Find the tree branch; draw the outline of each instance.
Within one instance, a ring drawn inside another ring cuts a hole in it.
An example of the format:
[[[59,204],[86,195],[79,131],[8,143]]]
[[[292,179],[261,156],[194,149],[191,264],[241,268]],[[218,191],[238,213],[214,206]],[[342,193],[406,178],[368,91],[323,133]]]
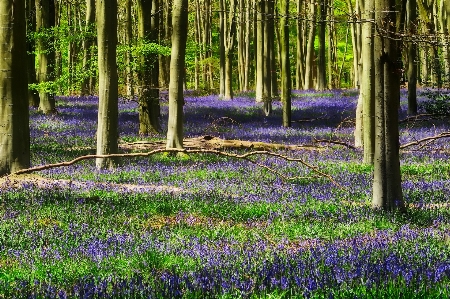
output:
[[[293,181],[303,177],[289,177],[274,169],[266,165],[264,165],[249,158],[255,156],[270,156],[282,159],[288,161],[297,162],[310,169],[320,177],[324,177],[331,181],[332,184],[341,189],[345,189],[341,185],[334,180],[331,176],[323,172],[316,167],[298,158],[293,158],[272,152],[268,151],[255,151],[242,154],[235,154],[216,150],[204,149],[193,149],[189,150],[181,149],[157,149],[149,152],[141,153],[128,153],[120,154],[98,155],[89,155],[81,156],[69,161],[58,163],[43,165],[21,170],[14,173],[14,175],[25,174],[65,166],[69,166],[84,160],[99,158],[121,158],[146,157],[160,153],[176,153],[193,154],[197,153],[202,154],[213,154],[238,159],[242,159],[250,162],[275,174],[285,181]]]
[[[450,132],[444,132],[437,135],[428,137],[415,141],[400,145],[400,149],[404,149],[404,148],[416,145],[420,145],[425,142],[428,142],[436,140],[441,138],[445,138],[450,137]]]

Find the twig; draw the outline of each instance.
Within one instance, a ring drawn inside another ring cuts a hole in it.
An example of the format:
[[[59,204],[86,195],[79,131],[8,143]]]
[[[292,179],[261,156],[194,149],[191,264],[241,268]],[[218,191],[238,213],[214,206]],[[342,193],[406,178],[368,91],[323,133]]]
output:
[[[344,146],[348,148],[354,149],[358,149],[356,147],[352,145],[342,141],[333,140],[321,139],[315,139],[314,137],[314,142],[321,143],[328,143],[340,145]]]
[[[400,120],[399,123],[404,123],[412,121],[426,121],[430,119],[446,116],[445,114],[419,114],[417,115],[409,116],[404,119]],[[423,117],[430,117],[426,119],[420,119]]]
[[[285,181],[292,181],[297,179],[300,177],[289,177],[284,175],[280,172],[272,168],[254,161],[249,157],[261,155],[276,157],[288,161],[297,162],[317,173],[320,177],[324,177],[331,181],[336,186],[341,189],[345,189],[341,185],[334,180],[331,176],[321,171],[316,167],[298,158],[293,158],[272,152],[268,151],[255,151],[243,154],[235,154],[216,150],[202,149],[193,149],[189,150],[181,149],[157,149],[152,151],[143,153],[128,153],[120,154],[98,155],[87,155],[78,157],[72,160],[58,163],[43,165],[21,170],[14,173],[16,175],[30,173],[43,170],[66,166],[69,166],[84,160],[99,158],[117,158],[146,157],[160,153],[179,153],[192,154],[196,153],[207,154],[214,154],[237,159],[243,159],[250,162],[271,172],[282,178]]]
[[[412,142],[407,143],[402,145],[400,145],[400,149],[403,149],[411,146],[418,145],[419,145],[424,142],[430,143],[428,142],[432,141],[437,140],[437,139],[450,137],[450,132],[444,132],[437,135],[428,137]]]

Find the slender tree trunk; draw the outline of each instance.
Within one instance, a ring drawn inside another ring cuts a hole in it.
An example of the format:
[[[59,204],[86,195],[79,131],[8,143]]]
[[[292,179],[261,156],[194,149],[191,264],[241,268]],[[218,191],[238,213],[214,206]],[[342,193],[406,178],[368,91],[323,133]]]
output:
[[[272,74],[271,70],[272,66],[271,59],[271,50],[272,46],[271,39],[271,35],[273,35],[273,29],[270,25],[270,21],[269,18],[273,18],[273,3],[270,1],[266,1],[264,7],[264,28],[263,32],[264,38],[264,47],[262,59],[263,59],[263,93],[264,109],[266,116],[270,115],[272,111]]]
[[[363,129],[363,143],[364,147],[363,162],[367,164],[373,164],[375,145],[375,90],[374,88],[375,80],[374,51],[374,36],[373,23],[369,21],[362,24],[362,47],[361,51],[362,61],[362,70],[360,95],[363,108],[363,121],[362,125]],[[365,3],[363,14],[363,19],[368,20],[374,20],[374,0],[370,0]]]
[[[36,48],[34,40],[30,39],[27,39],[27,68],[28,84],[35,84],[39,82],[37,82],[35,66],[35,50]],[[27,29],[28,34],[33,34],[36,30],[36,17],[35,0],[26,0]],[[29,106],[34,107],[39,107],[39,94],[36,90],[28,89],[28,96]]]
[[[313,89],[313,78],[314,52],[314,47],[315,33],[316,25],[315,26],[316,19],[316,7],[313,0],[311,0],[310,9],[310,24],[308,38],[306,58],[305,71],[305,75],[304,90]]]
[[[281,71],[282,93],[281,98],[283,106],[283,127],[291,127],[291,74],[290,68],[289,49],[289,23],[288,19],[289,11],[289,0],[280,0],[280,11],[282,15],[280,22],[280,29],[281,37],[280,35],[281,45]]]
[[[304,4],[303,0],[297,0],[297,12],[300,18],[297,21],[297,31],[296,42],[297,46],[296,65],[296,88],[299,90],[304,88],[305,82],[305,53],[304,48],[305,48],[303,36],[304,35],[303,31],[307,29],[304,27],[305,22],[301,19],[301,15],[303,12]]]
[[[264,12],[265,2],[262,0],[254,0],[258,2],[256,2],[256,12],[257,16],[256,27],[256,59],[256,102],[263,102],[264,98],[263,97],[264,73],[264,61],[263,57],[264,53]]]
[[[27,77],[26,73],[27,69],[26,36],[25,5],[25,1],[4,0],[0,2],[0,38],[0,152],[0,175],[8,174],[30,167],[30,142],[29,119],[28,101],[27,92]]]
[[[140,64],[138,73],[139,79],[139,134],[146,135],[156,133],[160,130],[159,117],[160,113],[159,108],[159,81],[158,83],[159,73],[158,58],[157,54],[148,53],[141,56]],[[142,45],[152,42],[157,44],[158,40],[158,28],[159,22],[157,19],[158,14],[156,13],[159,7],[157,0],[138,0],[139,39]]]
[[[412,42],[407,45],[408,57],[408,68],[407,72],[408,80],[408,115],[417,115],[417,66],[416,62],[417,58],[417,47],[415,43]],[[407,13],[408,19],[407,23],[409,34],[412,35],[416,34],[417,30],[417,15],[416,0],[408,0],[407,5]]]
[[[172,4],[173,0],[162,1],[163,5],[163,16],[162,21],[161,40],[163,40],[165,45],[169,45],[170,47],[172,32]],[[169,84],[170,78],[170,60],[171,60],[170,56],[168,57],[160,55],[159,57],[160,81],[160,86],[167,88]]]
[[[90,32],[92,32],[95,21],[95,0],[86,0],[86,22],[84,31],[86,35],[83,41],[83,70],[87,70],[85,71],[89,74],[83,78],[81,89],[81,93],[84,95],[90,94],[93,88],[90,86],[91,78],[94,74],[91,74],[91,48],[94,43],[94,39],[90,36]]]
[[[52,82],[54,79],[55,53],[52,47],[54,37],[50,30],[55,26],[55,11],[54,0],[36,0],[36,18],[37,24],[36,28],[38,32],[44,33],[45,31],[47,36],[38,38],[37,47],[38,45],[38,59],[39,63],[38,80],[40,84],[44,84],[48,82]],[[39,91],[40,101],[39,109],[47,114],[55,112],[55,106],[54,91],[43,89]]]
[[[320,18],[318,34],[319,40],[319,51],[317,69],[318,69],[317,74],[318,74],[317,79],[317,85],[316,90],[322,91],[327,88],[326,75],[326,58],[325,54],[326,50],[326,41],[325,41],[327,9],[327,0],[322,0],[320,3]]]
[[[183,90],[183,82],[185,62],[186,43],[187,39],[188,17],[188,0],[174,0],[172,16],[172,25],[173,29],[172,40],[170,78],[169,93],[169,116],[166,148],[183,148],[183,107],[184,103]]]
[[[98,49],[99,94],[98,122],[97,135],[97,155],[112,154],[118,153],[118,80],[116,62],[117,28],[117,0],[96,0],[97,37]],[[96,165],[98,169],[113,168],[117,162],[114,158],[96,158]]]
[[[225,41],[224,34],[225,36],[226,18],[226,13],[224,3],[225,0],[219,0],[220,9],[219,16],[220,17],[219,22],[219,36],[220,41],[219,44],[220,66],[220,84],[219,97],[223,99],[225,92],[225,65],[226,61],[225,52]]]
[[[125,43],[127,47],[131,47],[133,38],[132,23],[132,0],[126,0],[125,9],[126,18],[125,31]],[[132,97],[134,94],[134,88],[133,75],[134,77],[132,66],[132,54],[130,48],[126,53],[126,92],[127,96]]]
[[[400,82],[396,65],[398,51],[396,42],[391,35],[396,32],[395,21],[395,0],[377,0],[375,3],[375,19],[378,32],[384,33],[375,35],[374,42],[375,64],[375,128],[376,144],[374,156],[374,170],[372,206],[375,208],[381,208],[385,210],[405,210],[403,199],[401,185],[401,178],[399,158],[398,111],[398,90],[400,87]]]

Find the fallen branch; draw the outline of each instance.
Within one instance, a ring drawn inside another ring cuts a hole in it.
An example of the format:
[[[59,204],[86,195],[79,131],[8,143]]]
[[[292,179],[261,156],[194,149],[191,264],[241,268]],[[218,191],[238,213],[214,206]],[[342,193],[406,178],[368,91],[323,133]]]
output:
[[[427,142],[427,144],[432,141],[434,141],[438,139],[450,137],[450,132],[444,132],[437,135],[428,137],[415,141],[400,145],[400,149],[403,149],[412,146],[416,145],[420,145],[425,142]]]
[[[443,114],[419,114],[417,115],[409,116],[399,121],[399,123],[404,123],[412,121],[426,121],[437,118],[442,117],[448,117],[447,115]],[[425,119],[421,119],[425,117],[428,117]]]
[[[321,139],[315,139],[314,137],[314,142],[319,143],[327,143],[341,145],[351,149],[357,149],[356,147],[352,145],[342,141],[333,140]]]
[[[289,177],[284,175],[280,172],[268,166],[261,164],[249,158],[255,156],[262,155],[276,157],[288,161],[297,162],[310,169],[321,177],[324,177],[331,181],[334,185],[341,189],[345,189],[341,185],[334,180],[331,176],[321,171],[315,166],[309,164],[301,159],[288,157],[283,155],[268,151],[255,151],[243,154],[236,154],[207,149],[195,149],[191,150],[181,149],[157,149],[152,151],[144,153],[128,153],[120,154],[98,155],[87,155],[78,157],[72,160],[58,163],[43,165],[17,171],[13,175],[25,174],[65,166],[69,166],[84,160],[100,158],[121,158],[146,157],[160,153],[175,153],[194,154],[198,153],[203,154],[214,154],[227,157],[246,160],[277,175],[285,181],[293,181],[303,177]]]

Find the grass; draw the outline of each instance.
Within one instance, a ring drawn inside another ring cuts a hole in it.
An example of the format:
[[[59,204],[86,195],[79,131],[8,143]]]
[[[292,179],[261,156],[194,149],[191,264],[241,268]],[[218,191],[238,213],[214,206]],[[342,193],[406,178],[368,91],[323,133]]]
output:
[[[314,177],[314,173],[298,164],[265,157],[257,158],[258,163],[269,166],[286,175],[302,177],[288,182],[252,163],[211,155],[191,155],[185,156],[157,155],[146,158],[124,159],[118,169],[97,171],[92,160],[77,165],[50,170],[31,176],[19,188],[5,182],[0,190],[0,298],[26,297],[45,298],[276,298],[445,298],[449,296],[450,261],[450,213],[448,207],[450,172],[445,155],[426,147],[402,155],[403,192],[410,210],[405,214],[392,214],[374,210],[370,207],[372,167],[361,163],[362,152],[331,145],[319,151],[309,150],[278,153],[302,158],[334,178],[343,188],[339,189],[327,179]],[[279,124],[280,107],[276,104],[273,117],[264,118],[248,94],[234,103],[218,101],[214,98],[187,98],[186,129],[188,135],[199,131],[197,112],[201,109],[219,115],[228,115],[235,104],[241,107],[233,111],[241,125],[230,132],[232,139],[281,142],[277,138],[289,135],[287,144],[304,144],[312,137],[336,130],[333,137],[351,140],[352,131],[347,128],[335,129],[341,119],[326,119],[285,130]],[[31,113],[42,122],[32,122],[32,161],[33,165],[59,162],[89,153],[94,144],[95,122],[80,130],[77,115],[89,118],[94,106],[93,99],[60,98],[59,115],[49,119],[38,113]],[[317,115],[348,117],[348,107],[355,104],[357,93],[333,91],[332,96],[302,94],[301,99],[293,98],[295,118],[301,119],[305,110]],[[137,125],[127,120],[136,110],[133,103],[121,103],[121,111],[128,115],[122,121],[124,141],[158,141],[163,135],[144,138],[137,135]],[[58,124],[57,131],[41,124]],[[445,149],[445,142],[430,145]],[[163,107],[163,124],[168,111]]]

